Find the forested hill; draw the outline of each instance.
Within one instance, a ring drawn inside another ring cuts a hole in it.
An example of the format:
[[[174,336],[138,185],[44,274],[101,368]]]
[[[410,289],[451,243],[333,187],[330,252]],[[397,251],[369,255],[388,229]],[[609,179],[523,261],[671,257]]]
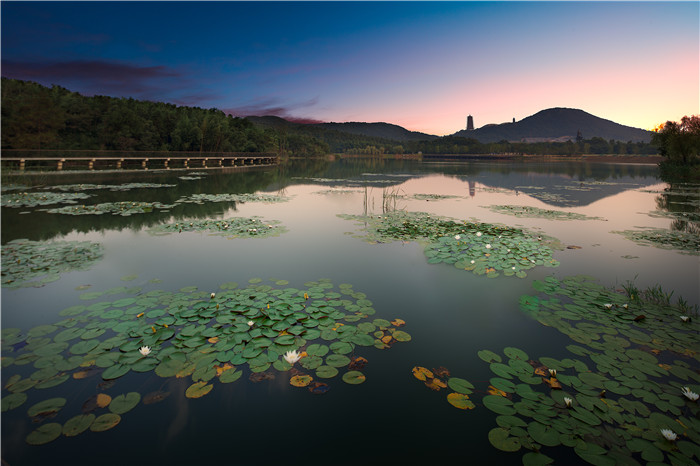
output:
[[[320,155],[328,152],[327,143],[302,135],[291,135],[282,139],[276,131],[263,129],[242,118],[235,118],[219,110],[102,96],[86,97],[58,86],[49,88],[32,82],[2,78],[1,97],[1,149],[123,150],[128,151],[153,150],[219,152],[256,152],[281,151],[298,155]]]
[[[245,118],[261,128],[270,128],[278,131],[282,139],[288,138],[294,135],[301,135],[319,140],[327,144],[331,152],[336,153],[352,152],[356,149],[362,149],[373,148],[382,153],[387,152],[404,152],[404,147],[400,145],[400,140],[377,136],[360,132],[346,131],[341,123],[337,130],[333,123],[310,124],[295,123],[276,116],[249,116]],[[400,127],[396,126],[407,133],[411,133]]]
[[[382,138],[401,142],[431,140],[439,138],[437,136],[419,132],[410,131],[400,126],[383,122],[373,123],[356,122],[336,123],[333,122],[329,123],[320,123],[314,125],[328,129],[332,129],[348,133]]]
[[[648,143],[651,139],[651,132],[623,125],[597,117],[579,109],[561,108],[552,108],[541,111],[518,122],[484,126],[474,130],[464,130],[457,132],[453,136],[472,138],[484,143],[503,141],[518,142],[538,142],[548,140],[558,140],[562,142],[569,140],[576,141],[579,130],[583,139],[602,138],[606,140],[641,142]]]

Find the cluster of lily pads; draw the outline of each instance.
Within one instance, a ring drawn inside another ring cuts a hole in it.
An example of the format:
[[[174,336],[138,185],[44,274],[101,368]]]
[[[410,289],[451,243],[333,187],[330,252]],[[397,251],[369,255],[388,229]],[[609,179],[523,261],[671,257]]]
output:
[[[85,241],[81,242],[73,241],[33,241],[25,239],[16,239],[2,246],[2,286],[15,288],[24,287],[41,287],[48,283],[58,280],[62,272],[87,269],[103,257],[103,246],[99,243]]]
[[[688,221],[692,221],[696,222],[700,221],[700,212],[688,212],[676,211],[656,210],[654,211],[647,212],[647,215],[654,218],[670,218],[676,220]]]
[[[119,202],[110,202],[91,205],[85,205],[67,206],[59,208],[45,209],[49,213],[57,213],[71,215],[97,215],[108,214],[126,216],[137,214],[152,212],[154,209],[165,210],[172,208],[176,204],[163,204],[159,202],[123,201]]]
[[[194,219],[190,221],[182,221],[159,225],[149,230],[150,233],[157,235],[186,232],[206,232],[213,235],[218,235],[225,236],[229,238],[244,238],[253,237],[260,238],[278,236],[288,230],[278,220],[263,220],[258,217],[244,218],[246,217],[234,217],[226,219],[218,220],[204,219],[202,220]]]
[[[700,255],[700,236],[691,232],[677,231],[651,227],[642,229],[618,231],[611,232],[619,234],[636,243],[645,246],[652,246],[663,249],[676,250],[685,254],[696,255]]]
[[[410,199],[428,201],[433,201],[449,199],[458,199],[462,198],[461,196],[451,195],[426,194],[423,193],[418,193],[410,195],[402,195],[397,197],[405,199]]]
[[[16,409],[32,398],[28,414],[37,423],[54,416],[66,405],[66,398],[54,398],[38,401],[40,390],[99,374],[108,383],[131,373],[151,373],[164,378],[191,378],[192,384],[184,391],[187,398],[199,398],[213,390],[214,382],[230,384],[246,373],[253,382],[273,378],[277,372],[289,372],[291,385],[306,387],[313,393],[320,394],[328,390],[328,384],[319,380],[331,379],[344,370],[342,380],[349,384],[363,383],[366,376],[360,371],[368,361],[357,354],[364,347],[387,349],[397,342],[411,341],[411,335],[398,328],[406,325],[403,320],[370,319],[376,312],[365,294],[354,290],[348,283],[335,287],[328,279],[305,283],[305,289],[286,287],[288,281],[276,280],[273,285],[261,284],[262,279],[252,279],[247,287],[239,289],[237,283],[224,283],[217,292],[197,291],[197,287],[187,287],[175,292],[156,290],[115,300],[72,306],[59,313],[64,319],[54,324],[37,326],[25,333],[16,328],[2,328],[2,362],[4,387],[9,393],[2,397],[2,412]],[[105,430],[117,424],[121,415],[136,406],[142,398],[138,392],[132,392],[112,398],[105,393],[92,407],[110,410],[97,418],[91,413],[73,417],[63,424],[55,422],[41,425],[26,438],[29,444],[47,443],[61,435],[75,435],[88,429],[95,431]],[[11,367],[30,365],[37,370],[28,375],[26,369],[10,376]],[[101,295],[84,293],[93,298]]]
[[[258,202],[275,203],[288,201],[287,197],[277,195],[260,193],[241,193],[239,194],[226,193],[222,194],[196,194],[180,199],[175,203],[192,203],[201,204],[205,202]]]
[[[373,244],[394,241],[417,241],[425,245],[425,252],[429,263],[445,263],[452,264],[457,268],[492,278],[498,277],[501,273],[506,276],[527,277],[526,271],[536,266],[556,267],[560,264],[552,256],[552,249],[562,249],[563,245],[553,238],[518,228],[475,221],[461,221],[420,212],[395,211],[382,216],[363,216],[340,214],[341,218],[362,222],[366,234],[359,237]]]
[[[14,208],[25,207],[33,207],[41,205],[47,205],[64,203],[65,204],[77,204],[76,199],[85,199],[91,196],[84,193],[55,193],[33,192],[22,192],[16,193],[3,194],[0,200],[1,207],[10,207]]]
[[[578,343],[567,346],[567,350],[578,358],[532,358],[521,349],[508,347],[503,350],[505,358],[489,350],[479,350],[478,357],[489,364],[494,375],[479,402],[497,415],[497,425],[487,435],[491,444],[504,452],[531,450],[522,457],[524,465],[550,464],[555,461],[544,453],[544,449],[564,446],[572,449],[581,459],[596,465],[633,464],[693,464],[700,459],[700,354],[697,342],[700,325],[676,307],[641,298],[634,299],[603,287],[589,277],[575,276],[558,280],[552,277],[535,282],[535,288],[550,297],[525,296],[520,300],[523,310],[545,325],[558,329]],[[455,391],[448,395],[448,402],[459,409],[473,409],[476,405],[468,399],[474,387],[469,383],[450,384],[451,377],[446,384]],[[412,370],[417,378],[434,377],[431,371],[419,367]]]
[[[488,206],[482,206],[494,212],[510,215],[518,217],[541,218],[555,220],[607,220],[601,217],[593,217],[578,213],[543,209],[528,206],[508,205],[492,205]]]
[[[102,190],[119,191],[129,191],[133,189],[147,189],[171,187],[177,186],[173,184],[143,183],[126,183],[118,185],[86,184],[78,184],[56,185],[43,188],[46,190],[57,190],[66,192],[71,191]]]
[[[314,192],[314,194],[324,195],[337,194],[350,194],[358,192],[356,191],[358,190],[348,189],[326,189],[328,190],[323,190]]]
[[[0,187],[0,191],[2,192],[20,190],[26,190],[30,189],[30,186],[17,184],[9,183],[3,183]]]

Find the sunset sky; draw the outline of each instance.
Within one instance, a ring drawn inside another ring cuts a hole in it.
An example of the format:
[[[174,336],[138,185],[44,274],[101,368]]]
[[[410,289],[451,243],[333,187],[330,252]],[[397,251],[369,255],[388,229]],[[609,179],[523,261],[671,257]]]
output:
[[[276,115],[295,120],[390,122],[417,131],[445,136],[465,128],[468,113],[474,116],[475,126],[519,120],[549,107],[579,108],[600,117],[647,130],[661,122],[700,112],[700,3],[600,2],[565,3],[553,2],[391,2],[385,3],[303,2],[1,2],[2,25],[2,76],[59,85],[85,95],[121,96],[209,108],[214,107],[235,115]]]

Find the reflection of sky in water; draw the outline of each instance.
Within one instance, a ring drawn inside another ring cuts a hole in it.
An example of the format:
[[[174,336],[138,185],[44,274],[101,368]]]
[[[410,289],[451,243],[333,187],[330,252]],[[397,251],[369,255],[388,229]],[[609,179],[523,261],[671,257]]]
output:
[[[617,286],[634,279],[639,288],[658,284],[695,304],[699,302],[697,257],[638,245],[611,231],[643,226],[668,227],[671,220],[645,215],[656,208],[656,194],[637,189],[664,189],[654,176],[604,178],[613,185],[593,185],[592,191],[566,191],[571,196],[608,193],[579,206],[559,208],[509,186],[536,186],[539,179],[563,186],[570,175],[499,173],[495,170],[463,175],[451,164],[452,174],[420,173],[423,168],[405,164],[419,178],[389,171],[394,183],[347,189],[341,184],[292,179],[282,192],[290,198],[288,202],[223,204],[209,217],[254,216],[281,221],[289,232],[267,239],[231,239],[197,232],[154,237],[147,232],[149,225],[132,224],[133,218],[120,219],[122,228],[70,231],[71,218],[53,219],[64,235],[56,239],[97,241],[105,244],[105,258],[90,269],[64,274],[60,280],[38,289],[2,290],[2,325],[26,328],[60,319],[57,312],[69,306],[94,302],[80,300],[76,286],[91,284],[90,292],[121,286],[174,290],[194,284],[204,291],[216,291],[220,283],[234,281],[245,286],[250,278],[290,280],[289,286],[300,288],[308,281],[329,277],[335,285],[349,283],[373,302],[379,318],[404,318],[413,340],[384,352],[368,347],[358,353],[368,358],[367,383],[356,387],[346,386],[338,377],[331,380],[332,390],[322,398],[288,386],[283,376],[255,384],[244,378],[232,384],[216,384],[211,393],[199,400],[185,400],[182,394],[190,382],[133,376],[118,381],[117,393],[166,389],[173,393],[163,403],[140,407],[125,415],[121,426],[108,433],[58,442],[42,450],[17,447],[21,454],[40,463],[51,452],[73,447],[94,451],[125,441],[150,461],[171,463],[229,458],[220,445],[235,437],[246,446],[236,450],[241,463],[266,462],[270,438],[281,451],[297,451],[299,436],[313,437],[316,451],[325,459],[339,442],[352,442],[361,431],[362,452],[375,458],[394,457],[397,462],[433,456],[419,445],[438,445],[450,464],[463,456],[464,448],[472,449],[480,462],[504,461],[504,456],[481,445],[493,423],[490,414],[483,409],[468,413],[470,421],[443,401],[444,393],[434,394],[413,379],[409,370],[416,365],[449,367],[455,376],[484,381],[492,375],[476,355],[481,348],[499,351],[506,346],[522,347],[533,356],[566,357],[567,337],[530,319],[519,310],[518,297],[533,293],[530,282],[538,277],[585,274],[597,277],[604,286]],[[523,280],[503,276],[492,280],[444,264],[428,265],[420,245],[414,242],[370,245],[346,233],[358,231],[353,222],[338,218],[337,214],[382,214],[388,200],[391,208],[533,228],[582,249],[555,252],[559,268],[533,268]],[[519,218],[492,212],[485,205],[516,204],[604,217],[609,220],[557,221],[535,218]],[[226,181],[213,175],[193,189],[203,192],[226,192]],[[435,201],[413,199],[414,193],[458,196]],[[201,206],[191,206],[186,210],[162,216],[160,221],[179,221],[167,215],[195,214]],[[3,413],[3,444],[21,442],[12,438]],[[339,174],[315,173],[314,178],[340,180]],[[81,384],[79,395],[88,398],[94,389]],[[361,179],[382,178],[363,168]],[[139,200],[164,195],[140,191]],[[138,273],[136,280],[122,283],[119,277]],[[358,451],[347,453],[348,462],[359,461]],[[38,228],[28,214],[19,218]],[[400,438],[400,452],[390,445]],[[164,281],[158,285],[147,282],[155,277]],[[381,420],[389,418],[389,433]],[[116,451],[114,461],[125,459]],[[246,178],[246,172],[229,176]],[[106,296],[96,301],[118,299]],[[34,428],[24,423],[20,430]]]

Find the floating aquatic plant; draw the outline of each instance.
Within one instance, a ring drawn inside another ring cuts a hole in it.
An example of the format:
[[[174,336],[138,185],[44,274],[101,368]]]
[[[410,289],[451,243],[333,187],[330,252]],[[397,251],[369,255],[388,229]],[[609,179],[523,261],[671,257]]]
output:
[[[287,197],[271,194],[259,193],[242,193],[236,194],[227,193],[223,194],[194,194],[188,197],[182,198],[177,201],[177,203],[195,203],[200,204],[206,202],[257,202],[274,203],[285,202],[290,199]]]
[[[638,293],[636,299],[599,285],[590,277],[576,276],[559,279],[552,277],[534,283],[534,288],[546,296],[523,296],[520,301],[523,311],[548,326],[559,330],[576,342],[565,347],[573,356],[560,359],[544,356],[535,359],[519,348],[505,347],[502,355],[489,350],[478,351],[478,357],[488,364],[493,375],[487,387],[479,387],[478,392],[487,393],[480,399],[472,393],[473,385],[467,393],[476,406],[482,405],[496,415],[497,426],[489,431],[488,439],[492,446],[506,452],[530,450],[523,455],[523,464],[548,464],[555,461],[544,454],[546,447],[568,447],[583,460],[592,464],[635,464],[646,462],[673,464],[692,464],[700,458],[700,408],[694,398],[700,379],[700,349],[697,344],[698,324],[678,321],[679,306],[671,306],[668,299],[654,299],[655,293]],[[449,377],[448,370],[415,367],[412,374],[421,381],[429,382],[437,378],[438,371]],[[456,392],[448,396],[448,402],[459,409],[464,401],[451,376],[446,384]],[[425,383],[431,389],[439,391],[444,383]],[[647,317],[638,319],[642,310]]]
[[[553,220],[605,220],[603,217],[593,217],[578,213],[543,209],[528,206],[508,205],[491,205],[489,206],[482,206],[494,212],[520,217],[541,218]]]
[[[1,207],[10,207],[14,208],[25,207],[33,207],[41,205],[61,204],[77,204],[76,199],[85,199],[91,196],[84,193],[55,193],[33,192],[22,192],[18,193],[3,194],[0,200]]]
[[[55,213],[71,215],[96,215],[109,214],[125,216],[129,216],[133,214],[151,213],[154,209],[169,209],[175,206],[175,204],[163,204],[159,202],[123,201],[120,202],[111,202],[92,205],[85,205],[67,206],[59,208],[49,209],[45,211],[49,213]]]
[[[45,389],[100,374],[105,383],[132,373],[151,373],[164,378],[191,378],[191,385],[184,391],[187,398],[198,398],[206,395],[219,383],[234,383],[246,371],[254,382],[274,378],[276,373],[289,373],[293,385],[307,387],[312,394],[324,394],[330,386],[313,379],[330,379],[342,373],[342,380],[351,385],[362,383],[367,379],[361,370],[369,360],[356,354],[364,347],[389,348],[398,342],[410,341],[410,334],[397,328],[405,326],[404,320],[371,319],[375,311],[365,294],[354,290],[351,285],[343,284],[336,288],[326,279],[305,283],[303,289],[289,287],[277,288],[262,283],[261,279],[251,279],[248,287],[240,288],[234,283],[224,283],[217,292],[197,291],[197,287],[186,287],[176,292],[155,290],[144,293],[140,288],[129,289],[120,287],[104,292],[84,293],[94,303],[71,306],[58,313],[65,319],[54,324],[41,325],[24,332],[16,328],[2,328],[3,374],[5,391],[2,401],[3,412],[19,408],[27,399],[26,392]],[[114,396],[92,397],[83,404],[83,415],[56,423],[60,432],[76,435],[87,430],[102,431],[118,425],[122,415],[139,405],[143,397],[137,391]],[[28,414],[38,422],[65,410],[66,399],[49,398],[33,405]],[[29,444],[42,444],[53,440],[56,426],[49,424],[38,427],[27,439]],[[95,301],[98,297],[130,291],[132,295],[111,301]],[[24,370],[11,375],[12,367],[33,364],[36,370],[28,375]],[[148,397],[149,403],[164,399],[164,394]],[[99,415],[101,408],[110,412]],[[283,279],[273,282],[287,284]],[[300,370],[292,367],[297,362]]]
[[[118,185],[84,184],[80,184],[58,185],[50,186],[43,188],[46,190],[73,191],[101,190],[120,191],[128,191],[134,189],[149,189],[171,187],[178,186],[174,184],[140,183],[125,183]]]
[[[650,227],[644,229],[617,231],[611,233],[621,234],[626,238],[638,244],[645,246],[652,246],[663,249],[668,249],[680,251],[681,253],[693,255],[700,255],[700,236],[696,234],[687,232],[670,230]]]
[[[404,199],[410,199],[426,201],[435,201],[449,199],[458,199],[462,198],[461,196],[451,195],[426,194],[423,193],[418,193],[410,195],[403,195],[397,196]]]
[[[40,241],[32,241],[24,239],[16,239],[2,246],[2,287],[39,287],[59,279],[60,273],[76,270],[87,269],[103,257],[103,246],[99,243],[92,242]]]
[[[218,220],[207,219],[201,220],[196,219],[188,220],[183,220],[173,223],[159,225],[149,230],[149,232],[156,235],[163,234],[189,232],[193,231],[200,232],[206,232],[210,234],[225,236],[230,238],[243,237],[258,237],[256,238],[276,236],[287,231],[285,227],[280,224],[281,222],[274,220],[263,220],[258,217],[244,218],[246,217],[233,217],[228,219]]]
[[[552,257],[552,248],[563,248],[557,240],[518,228],[475,221],[460,221],[428,214],[397,211],[381,216],[362,216],[340,215],[341,218],[362,221],[366,235],[360,237],[372,243],[415,240],[425,245],[425,252],[429,263],[449,263],[460,269],[493,278],[501,274],[523,278],[527,276],[525,271],[539,265],[555,268],[559,263]]]

